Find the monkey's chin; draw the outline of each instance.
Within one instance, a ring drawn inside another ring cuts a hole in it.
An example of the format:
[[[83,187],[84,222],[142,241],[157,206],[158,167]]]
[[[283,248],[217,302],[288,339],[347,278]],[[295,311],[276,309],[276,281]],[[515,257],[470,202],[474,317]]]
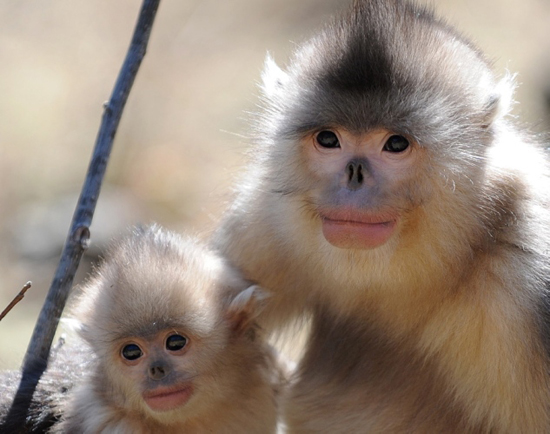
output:
[[[397,219],[370,223],[368,222],[330,219],[325,216],[322,220],[322,228],[324,237],[329,243],[336,247],[346,249],[372,249],[380,246],[386,243],[395,231]]]
[[[158,412],[169,411],[184,405],[190,398],[193,392],[193,387],[189,384],[184,385],[184,386],[159,388],[149,392],[146,392],[142,395],[144,400],[150,409]]]

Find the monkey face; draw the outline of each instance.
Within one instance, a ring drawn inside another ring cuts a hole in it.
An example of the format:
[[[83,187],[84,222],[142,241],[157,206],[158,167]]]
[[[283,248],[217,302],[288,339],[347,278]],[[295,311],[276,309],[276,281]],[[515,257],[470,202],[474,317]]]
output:
[[[343,129],[322,130],[313,134],[305,141],[306,157],[311,172],[321,181],[322,187],[316,191],[315,201],[322,224],[322,231],[326,240],[334,246],[342,248],[367,249],[378,247],[386,243],[398,229],[402,215],[407,208],[403,195],[398,193],[411,176],[418,158],[418,150],[413,141],[407,137],[380,128],[367,133],[355,134]]]
[[[151,336],[143,337],[131,337],[120,342],[116,347],[118,365],[122,372],[120,373],[135,385],[136,391],[148,408],[154,412],[164,412],[173,410],[186,404],[193,394],[194,389],[192,380],[194,375],[188,368],[190,365],[189,361],[192,344],[187,336],[172,329],[173,330],[164,330]]]

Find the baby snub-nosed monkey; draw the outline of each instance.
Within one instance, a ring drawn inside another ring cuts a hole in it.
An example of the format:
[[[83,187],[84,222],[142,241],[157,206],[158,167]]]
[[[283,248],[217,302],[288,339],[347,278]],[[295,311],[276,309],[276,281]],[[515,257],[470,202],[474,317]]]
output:
[[[484,55],[467,39],[425,7],[405,0],[356,0],[349,12],[333,21],[297,49],[284,69],[268,59],[264,76],[264,109],[258,117],[255,131],[257,145],[237,197],[215,235],[213,244],[245,277],[272,291],[272,299],[258,320],[266,330],[275,332],[307,314],[311,321],[311,332],[283,411],[290,433],[550,433],[550,180],[547,150],[507,116],[513,90],[510,78],[497,79]]]
[[[81,323],[80,334],[90,346],[95,358],[87,378],[72,392],[61,423],[54,427],[54,432],[86,434],[109,433],[143,434],[160,433],[267,433],[276,432],[276,406],[280,375],[272,350],[262,340],[254,319],[267,299],[267,294],[257,286],[250,286],[218,257],[194,239],[181,237],[153,226],[136,230],[114,246],[77,299],[72,314]]]

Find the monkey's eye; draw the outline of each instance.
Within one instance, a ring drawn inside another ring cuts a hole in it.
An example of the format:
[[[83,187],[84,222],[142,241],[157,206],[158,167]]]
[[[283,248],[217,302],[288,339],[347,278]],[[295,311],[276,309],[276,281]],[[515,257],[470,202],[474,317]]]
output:
[[[388,152],[397,153],[402,152],[409,147],[409,141],[404,137],[400,135],[393,135],[389,137],[384,146],[383,150]]]
[[[121,353],[123,357],[127,360],[131,361],[136,360],[141,357],[143,353],[141,349],[138,345],[134,344],[128,344],[123,347]]]
[[[316,137],[316,140],[319,145],[324,148],[339,148],[340,146],[339,140],[337,136],[333,131],[325,130],[318,133]]]
[[[169,336],[166,341],[166,349],[170,350],[171,351],[176,351],[180,350],[186,346],[187,342],[187,338],[184,337],[180,335],[175,334],[170,336]]]

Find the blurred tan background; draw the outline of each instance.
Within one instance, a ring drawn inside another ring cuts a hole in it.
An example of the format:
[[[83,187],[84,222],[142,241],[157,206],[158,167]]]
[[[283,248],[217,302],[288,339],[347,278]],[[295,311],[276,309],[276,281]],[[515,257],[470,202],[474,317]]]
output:
[[[256,110],[257,84],[267,49],[283,65],[294,45],[310,35],[329,15],[351,3],[347,0],[164,0],[160,7],[150,41],[149,50],[137,78],[120,125],[92,229],[92,246],[76,280],[80,281],[107,241],[130,223],[157,221],[172,229],[190,231],[205,235],[210,231],[230,197],[230,184],[238,176],[247,148],[246,112]],[[14,369],[19,367],[42,303],[45,299],[86,171],[102,114],[102,103],[108,99],[127,48],[141,2],[137,0],[83,0],[38,2],[30,0],[0,2],[0,312],[28,279],[34,281],[24,300],[0,323],[0,369]],[[438,11],[475,41],[495,60],[495,70],[517,72],[520,88],[515,112],[538,132],[548,131],[547,97],[550,87],[550,0],[441,0],[434,2]]]

